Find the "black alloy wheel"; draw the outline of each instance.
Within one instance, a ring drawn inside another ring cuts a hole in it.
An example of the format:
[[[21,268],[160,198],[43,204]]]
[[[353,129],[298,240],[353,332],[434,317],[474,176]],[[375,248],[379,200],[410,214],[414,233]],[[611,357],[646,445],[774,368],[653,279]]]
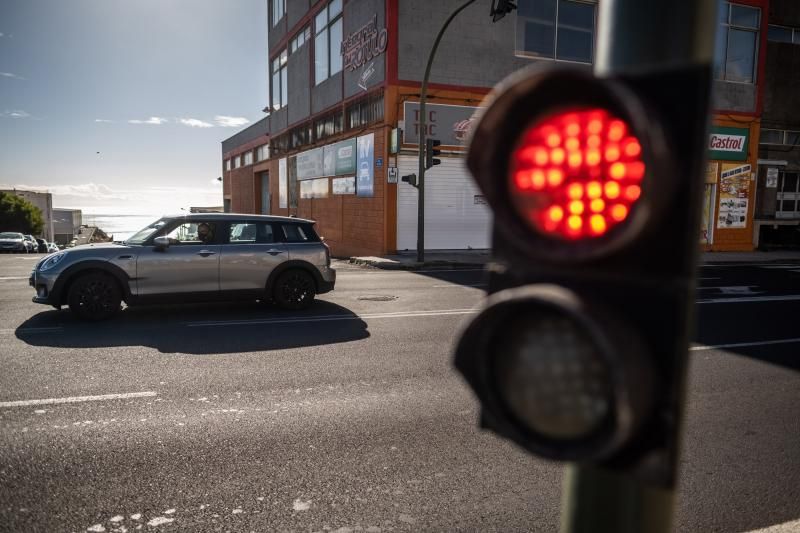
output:
[[[107,274],[99,273],[90,273],[82,276],[73,282],[68,293],[68,303],[70,310],[83,320],[97,321],[107,319],[111,317],[119,311],[121,302],[121,294],[119,286],[115,279]]]
[[[310,274],[302,270],[294,269],[281,274],[277,279],[273,293],[274,300],[282,308],[294,310],[306,309],[312,302],[315,296],[316,289],[314,281]]]

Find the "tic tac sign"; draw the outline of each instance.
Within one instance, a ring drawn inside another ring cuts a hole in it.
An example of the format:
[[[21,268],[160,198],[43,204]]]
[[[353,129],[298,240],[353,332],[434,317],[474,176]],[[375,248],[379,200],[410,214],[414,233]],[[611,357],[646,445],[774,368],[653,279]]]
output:
[[[375,14],[370,22],[350,34],[342,41],[341,48],[341,53],[343,57],[344,66],[348,71],[352,71],[363,66],[369,61],[385,52],[388,44],[388,33],[385,27],[378,30],[377,19],[377,14]]]

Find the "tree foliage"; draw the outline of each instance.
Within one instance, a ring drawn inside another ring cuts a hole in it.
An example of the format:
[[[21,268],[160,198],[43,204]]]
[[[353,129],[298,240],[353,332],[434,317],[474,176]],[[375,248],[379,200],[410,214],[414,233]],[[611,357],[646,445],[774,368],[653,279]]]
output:
[[[25,199],[12,194],[0,192],[0,231],[14,232],[18,232],[26,234],[39,235],[42,233],[44,226],[44,219],[41,210],[33,204]]]

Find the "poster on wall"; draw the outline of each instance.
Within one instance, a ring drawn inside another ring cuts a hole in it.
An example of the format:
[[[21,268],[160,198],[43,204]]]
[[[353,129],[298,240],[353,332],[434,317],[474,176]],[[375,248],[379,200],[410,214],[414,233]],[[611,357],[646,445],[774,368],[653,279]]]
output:
[[[373,197],[374,193],[374,132],[357,138],[357,196]]]
[[[719,183],[719,193],[720,197],[717,224],[717,228],[745,228],[747,224],[748,203],[751,174],[751,165],[731,164],[723,163]]]
[[[347,194],[352,195],[356,193],[356,181],[354,176],[351,177],[335,178],[332,181],[333,194],[338,194],[342,195]]]
[[[297,161],[297,179],[302,180],[318,178],[324,175],[323,170],[323,148],[316,148],[314,149],[299,153],[296,157]]]
[[[286,158],[279,159],[279,208],[288,208],[288,187],[287,162]]]
[[[319,178],[321,179],[306,180],[300,181],[300,199],[327,198],[329,194],[329,189],[328,178]]]

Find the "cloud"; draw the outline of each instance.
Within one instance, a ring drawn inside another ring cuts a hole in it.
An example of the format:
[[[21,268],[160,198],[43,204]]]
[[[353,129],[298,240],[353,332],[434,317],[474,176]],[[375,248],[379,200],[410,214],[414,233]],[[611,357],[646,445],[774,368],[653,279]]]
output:
[[[23,77],[9,72],[0,72],[0,76],[9,78],[14,79],[22,80],[26,80],[27,79]]]
[[[242,117],[236,117],[220,115],[215,116],[215,121],[219,126],[226,127],[240,127],[250,123],[249,119]]]
[[[114,121],[107,119],[95,119],[94,122],[97,123],[111,123]]]
[[[0,113],[0,117],[9,118],[31,118],[30,114],[23,110],[7,110],[2,113]]]
[[[195,128],[209,128],[213,127],[213,124],[198,119],[192,118],[182,118],[178,121],[184,125]]]
[[[11,188],[39,192],[49,192],[55,196],[68,197],[83,199],[108,201],[109,200],[116,200],[125,201],[129,200],[129,195],[122,191],[116,191],[104,184],[86,183],[85,184],[69,185],[54,185],[42,186],[22,184],[8,185],[0,185],[1,188],[7,189]]]
[[[168,122],[167,118],[157,117],[153,116],[146,120],[142,120],[136,119],[128,120],[128,123],[133,124],[139,124],[160,125]]]

